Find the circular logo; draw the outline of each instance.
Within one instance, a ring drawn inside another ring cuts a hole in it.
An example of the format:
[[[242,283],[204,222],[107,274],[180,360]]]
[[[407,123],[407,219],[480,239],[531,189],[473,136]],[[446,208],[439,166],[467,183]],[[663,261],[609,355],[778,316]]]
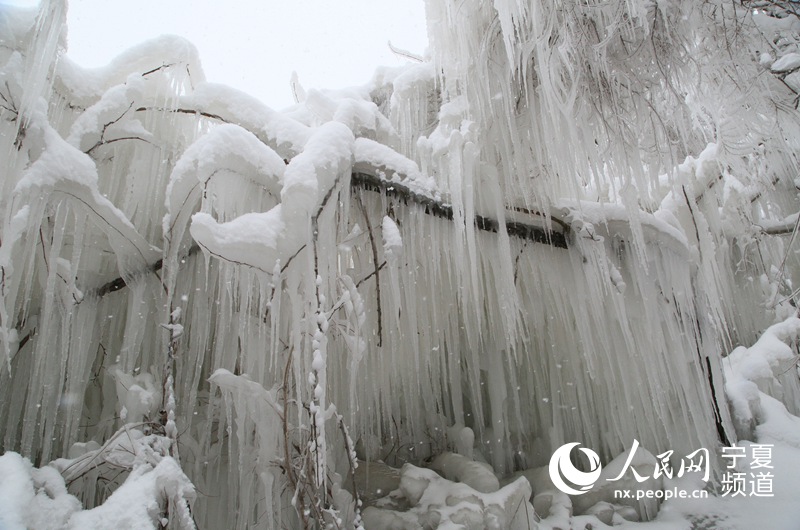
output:
[[[586,448],[579,448],[588,459],[590,471],[584,472],[577,469],[571,462],[570,455],[572,448],[581,444],[575,442],[563,445],[556,450],[552,456],[549,465],[549,471],[550,477],[556,487],[563,492],[572,495],[580,495],[589,491],[599,477],[602,470],[599,457],[593,450]],[[577,489],[567,484],[568,482],[577,487]]]

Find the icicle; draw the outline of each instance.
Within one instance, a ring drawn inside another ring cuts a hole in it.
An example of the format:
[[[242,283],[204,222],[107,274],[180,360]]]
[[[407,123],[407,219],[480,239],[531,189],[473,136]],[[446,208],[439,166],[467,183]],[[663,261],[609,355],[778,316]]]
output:
[[[205,494],[190,512],[203,527],[280,528],[307,524],[386,525],[409,516],[429,524],[422,494],[452,494],[474,527],[524,525],[531,488],[523,479],[499,489],[498,475],[523,470],[533,477],[562,443],[581,441],[610,463],[635,439],[652,451],[688,452],[753,432],[756,396],[767,415],[781,413],[770,394],[796,413],[797,377],[775,374],[795,331],[768,327],[796,312],[800,268],[795,249],[798,122],[793,107],[798,45],[760,17],[697,2],[638,2],[582,3],[442,0],[428,3],[432,42],[432,61],[380,72],[366,89],[298,92],[298,107],[280,113],[233,89],[205,82],[194,47],[179,38],[156,38],[91,74],[68,60],[60,51],[64,2],[44,2],[40,14],[1,14],[0,147],[9,160],[2,177],[0,237],[0,421],[3,447],[47,460],[68,452],[79,439],[98,444],[74,465],[135,449],[153,460],[130,475],[152,487],[170,475],[174,519],[191,528],[188,504],[192,492],[175,466],[181,465]],[[361,459],[396,466],[400,488],[411,509],[404,515],[359,504],[358,484],[343,490]],[[569,525],[568,508],[613,514],[551,494],[546,509]],[[83,476],[83,502],[104,501],[96,485],[109,472],[104,468]],[[477,493],[416,466],[430,457],[442,474],[481,486]],[[457,520],[454,507],[441,500],[442,525]],[[122,432],[158,445],[158,455],[143,442],[122,442]],[[732,418],[723,395],[726,376],[734,405]],[[770,38],[770,58],[761,55],[762,33]]]

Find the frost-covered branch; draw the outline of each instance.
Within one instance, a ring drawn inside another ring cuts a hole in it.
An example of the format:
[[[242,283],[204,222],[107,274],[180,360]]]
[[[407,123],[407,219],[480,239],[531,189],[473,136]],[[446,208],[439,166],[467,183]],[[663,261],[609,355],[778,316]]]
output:
[[[800,214],[797,213],[790,215],[781,220],[770,220],[766,219],[759,221],[758,226],[761,232],[768,235],[790,235],[798,230],[798,224],[800,221]]]
[[[376,278],[376,305],[378,330],[377,331],[378,340],[377,344],[379,348],[382,344],[383,337],[382,324],[382,312],[381,293],[379,272],[381,267],[378,263],[378,253],[375,238],[370,219],[363,202],[359,200],[359,206],[364,217],[370,242],[370,246],[372,254],[374,269],[373,273]]]
[[[371,191],[379,192],[389,197],[397,198],[407,204],[418,205],[425,214],[451,221],[454,219],[453,206],[414,191],[399,182],[386,180],[374,175],[359,172],[353,174],[351,178],[351,186]],[[565,233],[549,230],[539,226],[513,221],[508,221],[504,224],[509,235],[523,239],[564,249],[568,248],[568,239]],[[495,233],[500,230],[500,222],[495,219],[486,216],[476,215],[474,223],[478,230]]]
[[[127,287],[127,282],[125,278],[121,277],[117,277],[88,292],[87,295],[101,298],[113,292],[115,292]],[[163,259],[159,259],[134,276],[142,276],[147,274],[159,272],[163,267]],[[194,244],[188,250],[186,257],[194,256],[200,249],[199,245]]]
[[[419,206],[425,214],[451,221],[453,220],[453,211],[450,205],[415,192],[398,182],[385,180],[377,176],[360,172],[352,174],[350,182],[352,188],[383,193],[388,197],[396,197],[406,203]],[[518,222],[506,222],[506,229],[509,235],[533,242],[549,245],[564,249],[568,248],[568,238],[566,233],[548,230],[539,226]],[[128,285],[123,277],[117,277],[90,291],[86,294],[101,297],[124,288]],[[496,220],[485,216],[476,216],[475,225],[479,230],[495,233],[499,230],[500,223]],[[163,266],[163,260],[159,259],[151,264],[147,269],[141,271],[142,274],[155,273],[161,270]],[[187,257],[195,255],[200,249],[200,245],[194,244],[189,249]],[[359,284],[375,275],[377,271],[373,271],[359,282]],[[562,226],[567,226],[561,221],[553,218],[554,222]],[[227,261],[232,261],[220,255],[218,257]],[[378,265],[378,269],[383,268],[385,263]]]

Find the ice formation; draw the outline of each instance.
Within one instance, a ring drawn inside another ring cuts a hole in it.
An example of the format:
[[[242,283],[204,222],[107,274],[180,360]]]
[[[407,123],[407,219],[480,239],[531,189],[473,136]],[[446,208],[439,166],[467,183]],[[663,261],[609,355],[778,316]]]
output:
[[[432,56],[402,68],[378,70],[369,85],[339,91],[297,90],[299,104],[280,113],[232,88],[205,82],[195,48],[176,37],[156,39],[131,50],[101,70],[86,70],[70,61],[64,45],[65,0],[49,0],[37,10],[0,9],[0,150],[4,157],[0,184],[0,448],[0,467],[26,487],[0,503],[52,502],[65,525],[125,524],[125,497],[144,526],[223,528],[345,527],[532,528],[656,516],[657,504],[612,505],[603,491],[579,502],[555,491],[541,471],[559,445],[578,441],[612,465],[637,440],[649,456],[673,449],[676,455],[762,437],[800,447],[800,436],[790,428],[800,410],[796,357],[797,229],[798,18],[779,3],[754,10],[736,2],[428,0]],[[11,528],[30,525],[37,514],[10,508],[0,515]],[[364,468],[386,466],[378,489]],[[52,474],[51,461],[68,483]]]

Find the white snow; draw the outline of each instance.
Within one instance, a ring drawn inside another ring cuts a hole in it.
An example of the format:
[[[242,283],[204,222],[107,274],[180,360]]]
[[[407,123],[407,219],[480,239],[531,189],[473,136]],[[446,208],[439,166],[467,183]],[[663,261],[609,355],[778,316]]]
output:
[[[356,138],[354,146],[354,161],[353,170],[358,171],[364,171],[370,174],[377,174],[386,180],[399,182],[414,192],[437,199],[441,197],[434,178],[424,176],[420,171],[416,163],[387,146],[366,138]]]
[[[402,253],[403,243],[399,230],[393,219],[388,216],[384,216],[382,223],[382,234],[384,242],[384,254],[395,263]]]
[[[21,530],[27,528],[27,508],[32,503],[34,495],[33,488],[33,481],[30,475],[31,464],[17,453],[9,452],[0,456],[0,473],[3,478],[0,482],[0,521],[5,529],[14,530]]]
[[[353,137],[349,129],[335,122],[330,122],[317,130],[308,141],[303,152],[292,160],[286,168],[280,192],[280,203],[267,212],[245,214],[225,223],[219,223],[209,214],[202,212],[193,215],[190,229],[192,236],[202,247],[215,256],[234,262],[251,266],[264,272],[270,272],[278,260],[284,262],[305,246],[308,236],[308,220],[343,175],[347,175],[351,162]]]
[[[389,501],[377,507],[369,507],[364,512],[364,520],[366,528],[408,528],[429,526],[444,529],[448,528],[521,530],[529,527],[535,517],[528,501],[531,491],[528,481],[523,478],[491,493],[482,493],[465,484],[449,482],[431,470],[419,468],[406,464],[401,470],[400,485]],[[407,510],[392,510],[392,503],[407,502],[411,507]]]
[[[194,498],[194,490],[177,463],[173,459],[165,457],[155,467],[141,466],[134,469],[122,485],[101,505],[90,510],[78,511],[70,517],[67,528],[73,529],[90,528],[105,528],[156,529],[163,526],[162,517],[166,504],[185,497]]]
[[[76,497],[67,492],[64,478],[55,467],[34,468],[29,461],[11,451],[0,456],[0,526],[5,530],[44,530],[102,528],[155,529],[161,527],[161,517],[168,501],[180,503],[194,498],[194,490],[177,463],[166,456],[154,465],[139,463],[120,487],[101,505],[90,510],[84,510]],[[180,521],[184,528],[186,521]]]
[[[194,84],[199,84],[205,81],[197,50],[190,42],[183,38],[173,35],[163,35],[134,46],[113,59],[107,66],[91,69],[82,68],[67,57],[60,58],[57,67],[56,88],[59,92],[71,94],[76,105],[88,105],[102,97],[110,87],[124,83],[132,72],[148,72],[170,65],[180,65],[182,70],[187,73]]]
[[[284,157],[290,158],[302,150],[311,133],[308,127],[273,110],[254,98],[242,92],[223,85],[212,83],[200,83],[193,91],[182,98],[180,102],[182,107],[220,117],[227,122],[239,125],[253,133]]]
[[[791,52],[778,58],[771,66],[771,71],[778,73],[784,73],[800,68],[800,53]]]

